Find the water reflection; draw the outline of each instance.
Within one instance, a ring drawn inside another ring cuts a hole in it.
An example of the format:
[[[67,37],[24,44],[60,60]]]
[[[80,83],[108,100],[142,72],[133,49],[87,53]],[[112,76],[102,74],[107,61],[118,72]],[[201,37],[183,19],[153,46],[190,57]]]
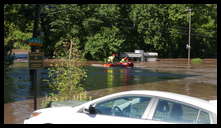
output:
[[[187,95],[188,95],[192,94],[190,92],[190,82],[187,82],[184,87],[184,89]]]
[[[4,75],[4,103],[11,102],[9,101],[14,101],[14,97],[13,99],[14,93],[16,90],[13,86],[14,86],[14,79],[11,77],[10,77],[8,72],[7,71]]]
[[[114,83],[113,84],[114,78],[114,72],[113,74],[114,71],[110,69],[108,69],[106,70],[107,74],[107,86],[108,88],[112,88]]]
[[[124,91],[135,90],[151,90],[166,91],[181,94],[187,95],[204,99],[208,99],[209,100],[213,99],[217,99],[217,90],[216,86],[212,85],[213,84],[204,83],[190,82],[190,84],[185,83],[189,80],[180,79],[177,81],[173,80],[169,81],[164,81],[149,83],[139,84],[128,86],[122,86],[111,88],[106,88],[95,90],[89,91],[88,94],[93,98],[97,98],[110,94]]]
[[[153,82],[157,82],[166,80],[175,79],[182,79],[182,78],[195,76],[197,75],[185,74],[181,74],[162,72],[155,72],[151,70],[146,69],[134,68],[111,67],[108,68],[104,67],[90,67],[90,66],[86,68],[87,70],[88,76],[86,80],[84,82],[84,86],[86,90],[94,90],[107,88],[111,88],[121,86],[128,86]]]
[[[192,96],[197,97],[204,99],[217,99],[217,78],[216,74],[217,72],[216,67],[208,68],[199,68],[188,70],[185,69],[179,70],[175,68],[168,68],[168,71],[175,73],[162,72],[162,70],[152,70],[136,68],[115,68],[93,67],[90,66],[86,68],[88,76],[85,82],[84,80],[85,87],[89,94],[92,98],[96,98],[107,95],[112,93],[130,90],[156,90],[173,92]],[[5,74],[4,87],[4,104],[4,113],[4,123],[23,123],[23,120],[28,117],[33,110],[33,100],[26,100],[23,99],[29,99],[32,95],[32,91],[29,80],[29,72],[27,63],[17,63],[13,66],[13,70],[6,75]],[[40,95],[45,95],[48,91],[47,84],[42,81],[40,89],[41,91]],[[47,72],[49,72],[45,69],[41,71],[45,73],[41,76],[47,78]],[[18,100],[24,100],[23,102]],[[17,103],[12,101],[18,101]],[[14,102],[10,103],[7,102]]]
[[[30,98],[31,98],[32,92],[29,90],[31,90],[31,86],[29,80],[29,71],[27,67],[28,66],[27,63],[22,64],[18,63],[17,63],[13,65],[12,69],[8,72],[6,73],[4,83],[4,101],[5,103],[15,101],[24,100]]]
[[[28,63],[14,63],[14,64],[9,72],[7,72],[4,76],[4,103],[7,103],[17,101],[25,100],[33,98],[34,91],[31,85],[30,81],[29,72]],[[48,90],[48,89],[44,87],[46,86],[41,84],[40,86],[41,90],[42,91],[38,94],[41,96],[47,94]]]
[[[86,69],[88,76],[84,82],[83,80],[83,87],[88,91],[107,88],[111,89],[108,91],[110,91],[115,87],[119,87],[124,86],[126,87],[135,85],[142,84],[145,86],[144,84],[148,83],[164,81],[175,79],[183,79],[183,78],[196,76],[198,75],[172,73],[155,71],[147,69],[135,68],[109,67],[111,68],[103,67],[95,67],[90,66],[86,67]],[[6,103],[14,101],[18,101],[32,98],[33,96],[33,90],[30,83],[29,78],[29,74],[28,63],[15,63],[15,64],[12,70],[9,74],[10,78],[8,77],[7,76],[6,81],[4,91],[5,91],[4,102]],[[40,92],[39,96],[46,96],[49,91],[49,89],[46,83],[47,82],[42,81],[40,85]],[[47,78],[47,74],[48,70],[44,69],[40,72],[44,72],[45,73],[41,73],[41,77]]]
[[[120,73],[120,79],[122,80],[122,84],[125,86],[127,86],[129,84],[129,80],[134,78],[132,77],[134,76],[129,76],[130,70],[129,68],[124,68],[120,69],[120,71],[121,75]]]
[[[142,84],[146,83],[163,81],[171,79],[179,79],[187,77],[191,77],[195,75],[180,74],[161,72],[157,72],[150,70],[146,69],[134,68],[110,67],[112,68],[101,67],[97,67],[87,66],[86,69],[88,75],[87,79],[83,82],[84,87],[87,91],[108,88],[112,88],[120,86],[129,86],[138,84]],[[33,89],[30,82],[29,74],[28,63],[15,63],[15,64],[10,72],[4,77],[7,77],[4,84],[5,85],[4,92],[4,102],[6,103],[10,102],[23,100],[32,98],[33,96]],[[39,96],[44,96],[45,94],[46,96],[49,91],[49,89],[46,83],[47,82],[42,81],[40,85],[40,91]],[[44,69],[43,70],[39,72],[45,72],[40,76],[47,79],[47,74],[48,70]]]

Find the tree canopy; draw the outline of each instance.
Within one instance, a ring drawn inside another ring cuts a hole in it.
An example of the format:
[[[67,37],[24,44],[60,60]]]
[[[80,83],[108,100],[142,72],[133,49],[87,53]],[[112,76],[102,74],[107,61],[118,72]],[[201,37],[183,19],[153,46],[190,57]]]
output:
[[[191,51],[191,57],[195,57],[208,58],[217,56],[217,4],[42,4],[41,7],[41,23],[40,23],[42,35],[39,37],[45,42],[43,48],[46,56],[50,58],[57,52],[62,45],[61,40],[70,39],[77,44],[77,48],[82,51],[82,53],[86,59],[102,60],[113,53],[128,52],[132,52],[136,49],[141,49],[150,52],[158,52],[160,58],[179,58],[177,57],[187,58],[187,52],[186,45],[188,42],[188,36],[189,18],[188,8],[192,8],[191,19]],[[10,40],[16,40],[13,44],[13,48],[29,48],[21,41],[31,37],[33,26],[33,22],[36,17],[34,15],[35,10],[34,5],[24,4],[6,4],[4,7],[4,42],[5,46],[9,44]]]

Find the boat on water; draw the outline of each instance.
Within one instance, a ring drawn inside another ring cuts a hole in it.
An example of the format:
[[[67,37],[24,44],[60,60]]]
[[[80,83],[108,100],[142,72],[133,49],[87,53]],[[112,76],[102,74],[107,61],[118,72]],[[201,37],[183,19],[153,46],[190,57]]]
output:
[[[102,65],[105,67],[132,67],[135,65],[131,62],[120,62],[116,63],[104,64]]]

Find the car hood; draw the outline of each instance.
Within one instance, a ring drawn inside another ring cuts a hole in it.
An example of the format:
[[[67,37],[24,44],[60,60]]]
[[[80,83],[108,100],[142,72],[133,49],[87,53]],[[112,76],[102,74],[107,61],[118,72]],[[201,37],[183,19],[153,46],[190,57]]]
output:
[[[70,106],[67,106],[63,107],[54,107],[48,108],[40,109],[36,111],[33,112],[49,113],[58,113],[56,112],[60,113],[65,112],[70,112],[74,110],[74,108]]]
[[[24,123],[32,123],[36,124],[41,123],[39,124],[44,123],[57,122],[59,123],[62,118],[65,117],[66,119],[70,119],[77,111],[78,109],[75,107],[52,107],[54,108],[50,108],[40,109],[36,111],[34,111],[34,113],[37,112],[41,113],[38,116],[32,117],[27,120],[26,119]]]
[[[51,103],[51,107],[58,107],[65,106],[69,106],[73,107],[78,106],[87,102],[89,101],[80,101],[74,100],[70,100],[68,101],[56,101]]]

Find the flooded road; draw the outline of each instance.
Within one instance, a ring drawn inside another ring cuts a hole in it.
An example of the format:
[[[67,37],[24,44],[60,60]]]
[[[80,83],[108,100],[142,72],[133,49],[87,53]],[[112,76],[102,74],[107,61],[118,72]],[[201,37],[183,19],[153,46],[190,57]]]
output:
[[[135,63],[135,67],[138,67],[143,69],[141,72],[145,72],[144,78],[142,76],[143,81],[139,83],[130,85],[130,82],[125,86],[101,89],[90,91],[88,94],[95,98],[100,97],[104,95],[113,93],[118,92],[130,90],[155,90],[172,92],[201,98],[207,100],[217,99],[217,64],[216,60],[206,60],[201,64],[192,64],[191,67],[187,67],[186,63],[187,63],[186,59],[180,59],[176,60],[172,59],[171,60],[163,59],[164,60],[153,62],[139,63]],[[149,70],[149,73],[146,72],[145,71]],[[123,82],[120,83],[123,84]]]
[[[135,63],[135,68],[131,69],[123,68],[114,68],[92,67],[87,67],[88,73],[88,77],[85,83],[85,87],[88,92],[88,94],[94,98],[100,97],[109,94],[122,91],[131,90],[157,90],[173,92],[192,96],[197,97],[204,99],[217,99],[217,65],[216,60],[203,61],[203,64],[195,64],[188,68],[186,66],[186,60],[161,60],[156,62]],[[20,64],[20,71],[16,70],[17,74],[13,72],[14,78],[8,82],[7,86],[4,90],[5,94],[4,115],[4,123],[23,123],[23,120],[28,117],[33,110],[33,101],[26,99],[30,99],[32,94],[30,85],[26,80],[23,84],[14,79],[20,76],[21,81],[22,79],[28,80],[29,76],[23,75],[18,73],[28,74],[28,70],[24,64]],[[41,96],[48,92],[42,86],[41,91],[42,89]],[[23,90],[18,92],[18,89]],[[12,84],[14,83],[21,83],[19,84]],[[14,85],[16,87],[10,87]]]
[[[163,72],[159,71],[154,71],[150,69],[139,68],[137,67],[132,68],[112,67],[92,67],[90,66],[86,68],[86,69],[88,77],[84,83],[84,88],[88,91],[102,89],[120,87],[126,87],[130,88],[130,86],[135,86],[140,85],[147,86],[144,84],[152,83],[169,80],[176,79],[182,79],[186,77],[190,77],[197,76],[197,75],[186,74],[176,73]],[[137,88],[140,89],[140,88],[141,87]]]

